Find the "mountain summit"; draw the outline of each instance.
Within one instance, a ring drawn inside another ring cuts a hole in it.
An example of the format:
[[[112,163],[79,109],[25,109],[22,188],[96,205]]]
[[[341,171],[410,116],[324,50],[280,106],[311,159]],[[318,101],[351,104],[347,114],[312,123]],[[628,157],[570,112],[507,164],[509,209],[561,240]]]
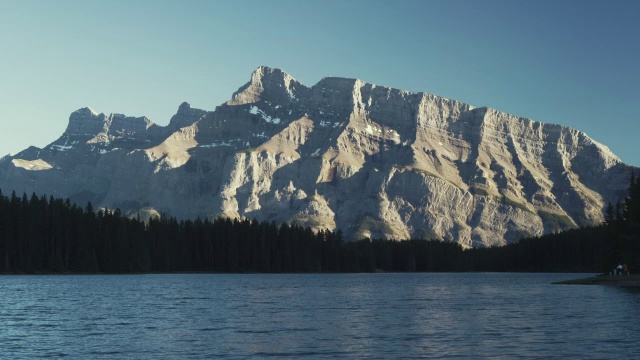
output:
[[[519,238],[603,222],[603,208],[607,202],[615,203],[625,195],[631,169],[605,147],[578,130],[524,119],[486,107],[480,108],[426,93],[415,93],[371,84],[356,79],[326,78],[309,88],[282,70],[262,66],[254,71],[250,80],[214,111],[198,110],[183,102],[167,126],[158,126],[145,117],[133,118],[118,114],[104,115],[85,107],[72,113],[63,136],[42,149],[32,147],[18,154],[0,159],[0,187],[3,191],[34,192],[66,197],[83,204],[91,200],[96,207],[120,208],[125,214],[149,216],[163,214],[184,218],[224,216],[300,224],[317,229],[342,229],[347,238],[376,237],[397,238],[422,237],[448,239],[472,247],[506,244]]]

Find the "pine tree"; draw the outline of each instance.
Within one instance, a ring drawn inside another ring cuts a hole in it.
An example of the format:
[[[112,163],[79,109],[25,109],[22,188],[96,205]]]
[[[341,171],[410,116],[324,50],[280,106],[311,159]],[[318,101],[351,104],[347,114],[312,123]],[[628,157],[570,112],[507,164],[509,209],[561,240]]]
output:
[[[613,206],[610,201],[606,207],[605,214],[605,225],[606,225],[610,227],[614,225],[616,220],[615,215],[615,211]]]

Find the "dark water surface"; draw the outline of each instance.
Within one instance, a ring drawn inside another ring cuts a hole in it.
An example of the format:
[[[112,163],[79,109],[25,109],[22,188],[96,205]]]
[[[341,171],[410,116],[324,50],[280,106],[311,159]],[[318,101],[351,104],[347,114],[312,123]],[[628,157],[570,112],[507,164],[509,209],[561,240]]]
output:
[[[54,358],[172,359],[292,357],[328,358],[521,358],[630,359],[640,357],[640,290],[599,286],[549,285],[553,281],[584,277],[580,274],[464,274],[349,274],[235,275],[217,274],[66,276],[0,276],[0,357],[9,359]]]

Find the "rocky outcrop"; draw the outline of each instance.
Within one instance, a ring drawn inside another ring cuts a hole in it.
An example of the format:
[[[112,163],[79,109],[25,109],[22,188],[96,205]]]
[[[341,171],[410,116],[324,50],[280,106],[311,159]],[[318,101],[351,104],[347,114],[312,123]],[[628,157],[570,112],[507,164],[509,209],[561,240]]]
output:
[[[489,108],[479,108],[426,93],[412,93],[351,79],[326,78],[309,88],[279,69],[260,67],[253,73],[250,82],[239,89],[228,102],[209,112],[182,103],[167,127],[158,126],[145,117],[133,118],[118,114],[104,115],[85,107],[71,114],[66,132],[44,149],[30,148],[18,154],[0,159],[0,187],[5,193],[10,190],[54,194],[81,202],[91,201],[98,207],[120,208],[127,214],[155,215],[162,213],[182,218],[225,216],[294,223],[319,229],[342,229],[348,238],[373,237],[400,238],[423,237],[447,239],[468,246],[502,245],[528,235],[535,235],[603,222],[603,207],[624,197],[631,168],[623,163],[605,147],[577,130],[521,118]]]

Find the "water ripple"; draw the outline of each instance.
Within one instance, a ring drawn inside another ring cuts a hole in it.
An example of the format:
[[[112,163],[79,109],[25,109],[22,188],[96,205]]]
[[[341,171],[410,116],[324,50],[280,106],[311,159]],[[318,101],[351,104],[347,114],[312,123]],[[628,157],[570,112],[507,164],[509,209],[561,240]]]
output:
[[[193,359],[212,358],[242,359],[247,358],[451,358],[466,359],[489,358],[529,359],[564,358],[634,358],[639,352],[640,292],[636,290],[591,286],[583,287],[548,285],[553,281],[580,276],[568,274],[469,274],[239,275],[174,274],[170,275],[72,276],[0,276],[0,347],[4,359],[54,358],[148,359],[167,358]]]

